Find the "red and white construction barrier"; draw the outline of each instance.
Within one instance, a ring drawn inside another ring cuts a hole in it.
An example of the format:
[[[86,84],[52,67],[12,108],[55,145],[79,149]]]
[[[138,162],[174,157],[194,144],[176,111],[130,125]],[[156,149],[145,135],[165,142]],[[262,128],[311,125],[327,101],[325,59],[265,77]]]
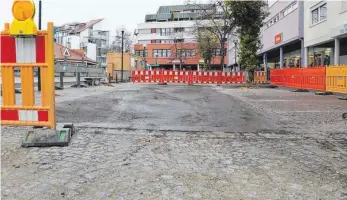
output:
[[[152,70],[148,71],[140,70],[136,70],[132,72],[132,81],[135,83],[177,83],[200,84],[228,84],[245,83],[246,81],[244,76],[244,72],[229,72],[195,71],[183,71],[161,70]]]
[[[48,111],[32,110],[8,110],[2,109],[1,112],[2,120],[17,121],[24,121],[43,122],[48,122]]]

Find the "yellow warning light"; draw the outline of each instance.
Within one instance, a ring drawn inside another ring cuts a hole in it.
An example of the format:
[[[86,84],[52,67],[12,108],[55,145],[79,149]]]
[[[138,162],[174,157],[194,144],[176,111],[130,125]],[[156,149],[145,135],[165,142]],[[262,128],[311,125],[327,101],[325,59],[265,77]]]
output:
[[[33,19],[35,15],[35,5],[33,1],[34,0],[14,0],[12,8],[12,12],[14,19],[11,25],[10,31],[10,35],[17,36],[32,36],[37,35],[37,28],[35,23]]]
[[[35,5],[32,1],[28,0],[15,0],[12,7],[12,13],[14,18],[20,21],[24,21],[28,19],[33,18],[35,14]]]

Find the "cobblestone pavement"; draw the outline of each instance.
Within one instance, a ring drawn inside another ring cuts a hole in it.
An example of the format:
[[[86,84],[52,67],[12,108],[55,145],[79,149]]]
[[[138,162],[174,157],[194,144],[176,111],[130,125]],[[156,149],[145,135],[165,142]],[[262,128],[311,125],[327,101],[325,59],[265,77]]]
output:
[[[1,167],[2,199],[172,199],[340,199],[347,199],[347,148],[346,123],[341,120],[340,112],[347,109],[347,104],[332,97],[314,97],[311,93],[296,94],[283,90],[259,89],[245,90],[216,87],[202,87],[141,85],[126,84],[111,88],[105,87],[80,89],[78,93],[73,89],[57,92],[62,95],[57,97],[57,113],[58,121],[73,121],[78,128],[69,147],[35,148],[20,148],[21,138],[26,129],[17,127],[1,127]]]

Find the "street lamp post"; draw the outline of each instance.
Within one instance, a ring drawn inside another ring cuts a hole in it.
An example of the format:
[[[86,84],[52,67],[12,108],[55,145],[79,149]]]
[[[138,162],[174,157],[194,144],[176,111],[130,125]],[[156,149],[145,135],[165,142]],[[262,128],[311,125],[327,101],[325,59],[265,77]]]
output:
[[[122,49],[121,52],[121,80],[123,83],[123,63],[124,49],[124,30],[122,30],[121,33],[122,33],[122,37],[121,48]]]
[[[144,53],[143,51],[144,60],[145,64],[144,62],[145,66],[145,71],[147,69],[147,65],[146,54],[146,45],[144,45]]]
[[[42,2],[43,1],[39,0],[39,10],[38,23],[38,27],[40,31],[42,27],[41,28],[42,16]],[[41,71],[39,66],[38,69],[37,73],[38,79],[38,91],[41,91],[41,73],[40,73]]]
[[[237,64],[237,47],[238,41],[236,40],[233,41],[235,45],[235,67]]]

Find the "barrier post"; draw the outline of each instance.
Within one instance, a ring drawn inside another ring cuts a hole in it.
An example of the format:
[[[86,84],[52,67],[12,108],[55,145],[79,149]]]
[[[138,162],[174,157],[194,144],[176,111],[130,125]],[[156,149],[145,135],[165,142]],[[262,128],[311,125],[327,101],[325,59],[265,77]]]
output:
[[[162,68],[159,72],[160,76],[159,79],[160,77],[160,84],[164,84],[164,76],[163,78],[164,74],[163,70]]]
[[[190,70],[188,73],[188,77],[189,75],[188,79],[188,83],[189,85],[193,85],[193,72]]]
[[[222,72],[220,72],[222,71],[218,72],[217,84],[219,85],[222,84]]]

